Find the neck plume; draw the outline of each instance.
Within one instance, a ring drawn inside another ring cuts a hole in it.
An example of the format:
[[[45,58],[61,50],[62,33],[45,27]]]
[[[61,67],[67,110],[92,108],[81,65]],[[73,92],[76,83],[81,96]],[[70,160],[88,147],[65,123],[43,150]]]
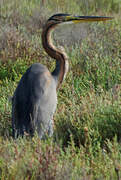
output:
[[[48,54],[48,55],[56,60],[56,65],[55,69],[52,73],[52,75],[56,81],[57,83],[57,89],[60,86],[66,75],[68,71],[68,58],[63,48],[64,47],[62,47],[58,49],[53,45],[51,37],[51,34],[57,25],[58,24],[55,24],[51,22],[47,22],[47,23],[43,29],[42,34],[42,44],[45,50]]]

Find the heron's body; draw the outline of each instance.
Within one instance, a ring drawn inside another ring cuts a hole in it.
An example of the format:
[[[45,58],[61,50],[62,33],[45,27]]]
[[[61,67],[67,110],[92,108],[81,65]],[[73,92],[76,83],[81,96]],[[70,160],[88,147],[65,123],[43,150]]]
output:
[[[75,22],[75,23],[87,21],[102,21],[107,20],[112,18],[108,17],[102,17],[76,16],[72,16],[68,14],[58,14],[51,16],[43,29],[42,36],[42,42],[43,46],[46,51],[52,58],[56,59],[56,66],[55,70],[51,73],[49,71],[45,66],[38,63],[32,65],[25,73],[21,79],[15,91],[14,95],[12,99],[12,121],[13,137],[17,137],[20,135],[24,135],[25,132],[33,136],[33,135],[36,130],[40,138],[40,139],[44,138],[47,133],[51,137],[53,133],[53,115],[56,109],[57,101],[57,97],[56,90],[60,85],[65,77],[68,70],[68,58],[63,48],[57,49],[52,43],[51,36],[51,32],[58,24],[62,23],[66,23]]]
[[[45,134],[48,134],[50,137],[53,133],[53,115],[56,109],[57,100],[56,87],[56,81],[46,67],[38,63],[36,63],[31,66],[26,72],[23,76],[19,83],[19,84],[14,94],[13,99],[13,113],[12,111],[13,117],[13,129],[14,137],[16,137],[19,135],[24,135],[24,132],[33,135],[34,132],[37,131],[40,138],[44,137]],[[50,90],[53,89],[53,91]]]

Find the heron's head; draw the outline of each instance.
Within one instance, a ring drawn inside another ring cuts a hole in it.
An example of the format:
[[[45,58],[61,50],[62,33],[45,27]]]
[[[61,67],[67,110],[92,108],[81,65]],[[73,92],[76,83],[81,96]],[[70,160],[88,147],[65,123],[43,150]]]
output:
[[[104,21],[112,19],[112,17],[96,16],[78,16],[67,14],[56,14],[52,16],[48,19],[47,23],[48,22],[53,22],[51,23],[58,25],[56,24],[61,24],[65,23],[63,24],[78,23],[85,22],[100,21]]]

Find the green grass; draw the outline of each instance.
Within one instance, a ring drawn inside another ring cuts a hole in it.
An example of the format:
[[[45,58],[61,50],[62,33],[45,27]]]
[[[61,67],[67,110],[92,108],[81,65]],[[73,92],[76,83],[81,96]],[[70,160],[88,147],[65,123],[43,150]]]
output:
[[[8,0],[0,2],[0,81],[0,180],[16,180],[21,179],[32,180],[36,179],[49,180],[74,180],[78,179],[95,180],[105,179],[107,180],[114,179],[121,180],[121,23],[120,19],[121,5],[120,0],[105,0],[101,1],[93,0],[89,1],[67,0],[60,1],[54,0],[45,0],[44,7],[39,0],[23,0],[19,1],[15,0]],[[36,134],[31,140],[28,136],[14,140],[12,138],[11,115],[11,107],[10,96],[12,96],[19,81],[23,74],[29,66],[35,62],[39,62],[46,65],[51,72],[54,68],[54,64],[44,51],[42,47],[40,34],[44,23],[47,18],[57,12],[63,12],[84,15],[106,15],[116,17],[112,21],[105,23],[101,23],[83,24],[75,26],[65,26],[61,29],[57,29],[54,36],[55,44],[64,46],[69,57],[70,69],[64,82],[58,92],[58,106],[54,118],[54,135],[52,139],[48,139],[44,141],[40,141]]]

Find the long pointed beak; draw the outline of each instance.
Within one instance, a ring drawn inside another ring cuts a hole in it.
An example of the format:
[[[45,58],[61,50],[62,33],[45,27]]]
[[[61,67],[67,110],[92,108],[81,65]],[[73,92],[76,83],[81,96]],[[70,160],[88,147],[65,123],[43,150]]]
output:
[[[113,17],[109,17],[97,16],[67,16],[66,19],[66,21],[72,21],[74,23],[88,22],[99,21],[105,21],[113,19]]]

